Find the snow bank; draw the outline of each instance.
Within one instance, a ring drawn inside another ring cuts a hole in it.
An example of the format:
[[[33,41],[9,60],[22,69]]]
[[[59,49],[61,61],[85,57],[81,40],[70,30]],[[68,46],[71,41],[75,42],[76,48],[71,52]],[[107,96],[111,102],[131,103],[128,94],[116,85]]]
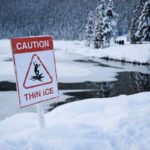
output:
[[[150,43],[140,44],[136,44],[132,45],[128,43],[125,44],[127,45],[119,45],[115,44],[108,48],[102,49],[95,49],[90,47],[86,47],[84,41],[56,41],[54,42],[55,48],[55,49],[60,50],[62,50],[68,52],[80,54],[84,56],[96,57],[100,57],[101,58],[106,57],[110,59],[118,60],[122,60],[132,62],[149,63],[150,63]]]
[[[9,81],[15,81],[15,76],[13,63],[10,61],[6,61],[4,60],[9,60],[11,57],[12,59],[11,48],[10,40],[0,40],[0,69],[1,67],[0,72],[0,81],[7,81],[9,78]]]
[[[130,96],[120,96],[112,98],[95,99],[91,99],[84,101],[75,102],[61,106],[57,108],[51,112],[45,115],[47,126],[45,129],[39,129],[37,115],[34,113],[24,113],[15,115],[0,122],[0,149],[3,150],[101,150],[99,149],[108,150],[150,150],[150,116],[149,118],[150,112],[150,93],[147,92]]]
[[[64,40],[59,41],[55,40],[57,41],[54,41],[54,48],[57,50],[66,51],[64,52],[72,53],[76,53],[84,56],[97,57],[104,58],[102,57],[107,57],[111,59],[122,60],[133,62],[148,63],[150,63],[150,43],[140,44],[129,44],[129,42],[125,41],[125,45],[119,45],[115,44],[111,45],[111,47],[103,49],[98,49],[98,50],[91,47],[86,47],[85,45],[85,41],[62,41]],[[9,58],[12,57],[10,52],[11,50],[10,40],[0,40],[0,54],[2,54]],[[122,36],[124,37],[118,37],[118,41],[120,39],[124,39],[126,37]],[[1,56],[0,59],[1,61]]]

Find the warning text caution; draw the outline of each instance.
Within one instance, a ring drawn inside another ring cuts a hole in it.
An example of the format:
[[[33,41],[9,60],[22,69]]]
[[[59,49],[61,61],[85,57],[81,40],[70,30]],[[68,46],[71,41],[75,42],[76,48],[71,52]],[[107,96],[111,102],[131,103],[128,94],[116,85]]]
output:
[[[23,53],[34,52],[41,51],[52,50],[53,48],[53,44],[52,37],[38,37],[32,38],[33,37],[29,38],[18,38],[12,39],[11,43],[12,41],[12,44],[13,50],[15,54],[19,53]]]

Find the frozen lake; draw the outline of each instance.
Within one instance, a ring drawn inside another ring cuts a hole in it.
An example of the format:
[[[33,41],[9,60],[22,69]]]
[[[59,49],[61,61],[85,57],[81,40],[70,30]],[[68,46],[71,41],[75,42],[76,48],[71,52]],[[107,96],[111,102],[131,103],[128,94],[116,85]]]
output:
[[[62,52],[60,49],[55,52],[56,58],[56,63],[59,85],[60,95],[59,100],[61,102],[54,104],[50,106],[50,101],[46,102],[42,104],[45,110],[48,111],[54,108],[59,105],[69,102],[90,98],[106,97],[110,97],[124,94],[128,94],[127,95],[146,91],[150,90],[150,66],[135,65],[127,63],[108,61],[93,57],[89,58],[80,55],[69,53]],[[37,111],[35,106],[28,107],[20,110],[19,105],[15,82],[15,77],[11,54],[7,51],[0,54],[0,67],[2,68],[0,74],[0,98],[1,102],[0,107],[0,120],[13,114],[27,111]]]

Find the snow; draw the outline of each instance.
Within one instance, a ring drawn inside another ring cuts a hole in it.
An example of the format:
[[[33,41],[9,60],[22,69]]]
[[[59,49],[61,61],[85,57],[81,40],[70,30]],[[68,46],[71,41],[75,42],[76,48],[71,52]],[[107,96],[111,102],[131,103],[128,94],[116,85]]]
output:
[[[55,52],[56,60],[56,64],[58,77],[58,81],[61,82],[76,82],[95,81],[93,82],[102,81],[114,81],[116,80],[115,75],[116,77],[117,73],[122,71],[129,70],[128,67],[123,66],[116,68],[110,68],[108,69],[107,67],[99,66],[99,68],[95,65],[91,63],[85,63],[75,62],[74,60],[81,60],[86,58],[91,58],[95,59],[105,57],[107,57],[120,60],[124,60],[133,62],[150,63],[150,44],[146,43],[147,44],[141,44],[131,45],[127,42],[125,46],[117,45],[113,45],[109,48],[103,49],[94,49],[90,47],[86,47],[84,41],[65,41],[61,40],[63,41],[54,41]],[[3,68],[3,71],[0,71],[0,81],[8,81],[15,82],[15,78],[14,69],[12,61],[4,61],[11,58],[12,58],[10,42],[10,40],[0,40],[0,68]],[[124,39],[125,41],[125,37],[120,37],[116,40]],[[133,66],[131,71],[135,70]],[[105,63],[103,64],[108,64],[109,62]]]
[[[56,46],[54,45],[56,48],[55,54],[56,58],[56,66],[58,78],[58,81],[61,82],[70,83],[90,81],[112,81],[116,80],[115,76],[116,76],[118,71],[121,71],[121,69],[108,68],[100,67],[100,65],[98,70],[96,65],[95,67],[93,64],[82,63],[73,61],[76,60],[83,59],[83,57],[78,54],[77,54],[65,52],[62,50],[67,48],[64,47],[66,46],[64,42],[63,44],[63,40],[60,45],[61,46],[62,44],[61,51],[56,47],[58,46],[56,43]],[[4,43],[4,40],[2,40],[0,46],[1,51],[0,58],[0,67],[4,69],[0,73],[0,81],[8,81],[15,82],[15,76],[13,62],[11,61],[3,61],[11,58],[12,58],[10,44],[9,40],[6,40]],[[72,41],[70,46],[72,46],[73,42]],[[1,47],[2,44],[3,46],[3,42],[5,46]]]
[[[4,61],[10,58],[12,58],[11,51],[11,49],[10,40],[0,40],[0,68],[3,68],[3,71],[0,71],[0,80],[3,81],[7,81],[8,78],[10,82],[11,81],[15,81],[14,68],[13,63],[10,61]]]
[[[0,73],[0,80],[3,81],[8,81],[8,80],[12,82],[15,82],[15,78],[14,67],[12,62],[1,62],[0,60],[0,68],[3,68],[1,72]]]
[[[27,113],[17,114],[4,120],[0,122],[0,149],[3,150],[65,150],[97,150],[101,149],[106,150],[150,150],[150,116],[150,102],[149,98],[150,96],[150,92],[142,93],[130,96],[121,95],[121,96],[110,98],[94,99],[90,99],[66,104],[57,108],[51,112],[45,114],[46,124],[46,129],[40,129],[38,123],[38,119],[37,114],[33,113]]]
[[[116,79],[115,77],[117,73],[118,72],[123,70],[119,68],[118,69],[110,68],[106,68],[99,66],[94,65],[91,63],[86,63],[76,62],[73,60],[84,60],[82,59],[84,58],[77,54],[77,55],[69,53],[59,51],[55,51],[56,59],[56,65],[58,77],[58,81],[60,82],[71,83],[75,83],[89,81],[94,81],[92,82],[101,81],[115,81]]]
[[[129,44],[129,43],[125,41],[127,43],[124,45],[120,45],[114,44],[109,47],[110,48],[99,49],[95,49],[91,47],[86,47],[84,41],[74,41],[76,42],[68,41],[55,41],[55,49],[59,50],[63,50],[63,51],[72,53],[79,54],[83,56],[94,57],[98,57],[100,58],[107,57],[111,59],[119,60],[123,60],[132,62],[149,63],[150,63],[150,43],[140,44]],[[123,40],[124,38],[124,37],[122,38]],[[117,38],[120,39],[122,39],[121,38]]]

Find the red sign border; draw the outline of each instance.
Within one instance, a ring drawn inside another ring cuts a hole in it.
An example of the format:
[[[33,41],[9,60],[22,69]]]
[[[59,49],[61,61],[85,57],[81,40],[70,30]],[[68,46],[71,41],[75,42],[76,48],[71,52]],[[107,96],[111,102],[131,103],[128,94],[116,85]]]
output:
[[[18,93],[19,99],[19,103],[20,109],[26,108],[26,107],[35,105],[36,104],[48,101],[59,97],[59,96],[58,81],[56,67],[56,61],[54,53],[54,49],[52,52],[53,52],[54,61],[55,67],[54,65],[55,69],[55,72],[57,84],[57,90],[58,96],[54,97],[44,100],[39,101],[34,103],[32,103],[28,105],[22,106],[21,103],[21,99],[18,81],[17,71],[16,64],[15,56],[16,52],[15,54],[12,44],[12,40],[18,39],[29,38],[37,38],[46,37],[51,39],[53,44],[53,37],[51,36],[36,36],[34,37],[30,37],[16,38],[12,38],[11,41],[11,46],[13,59],[14,65],[14,70],[16,78],[16,86]],[[33,51],[28,52],[30,53]],[[19,54],[21,54],[20,52]]]

